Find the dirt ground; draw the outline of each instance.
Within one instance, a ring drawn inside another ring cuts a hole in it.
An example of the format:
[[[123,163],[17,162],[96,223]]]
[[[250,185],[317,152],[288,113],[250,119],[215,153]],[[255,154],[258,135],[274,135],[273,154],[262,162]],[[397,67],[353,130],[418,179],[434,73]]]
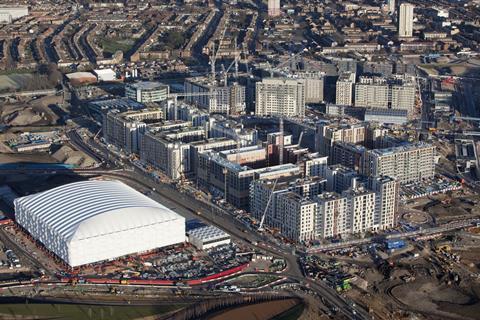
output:
[[[298,304],[298,300],[292,299],[287,299],[289,300],[284,300],[260,303],[237,308],[226,311],[219,314],[214,315],[208,318],[208,320],[244,320],[248,319],[263,320],[268,320],[284,312]]]
[[[47,153],[37,153],[31,154],[27,153],[9,154],[1,154],[0,152],[0,163],[17,163],[21,162],[44,163],[54,163],[59,162]]]
[[[55,125],[63,112],[61,109],[56,107],[56,105],[62,103],[62,96],[46,96],[41,98],[24,102],[20,102],[12,104],[4,104],[0,111],[0,122],[13,127],[34,125],[43,126]]]
[[[472,288],[472,292],[468,292],[457,287],[451,287],[443,285],[438,285],[428,281],[415,281],[415,282],[404,284],[397,286],[392,290],[392,294],[400,301],[408,306],[412,306],[419,311],[446,318],[463,319],[478,319],[478,311],[480,307],[480,303],[478,297],[480,286],[477,285]]]
[[[443,194],[432,196],[429,204],[417,206],[415,209],[427,212],[439,222],[446,222],[450,220],[469,218],[473,218],[476,216],[480,215],[480,196],[476,195],[462,195],[458,192],[455,192],[450,196]]]

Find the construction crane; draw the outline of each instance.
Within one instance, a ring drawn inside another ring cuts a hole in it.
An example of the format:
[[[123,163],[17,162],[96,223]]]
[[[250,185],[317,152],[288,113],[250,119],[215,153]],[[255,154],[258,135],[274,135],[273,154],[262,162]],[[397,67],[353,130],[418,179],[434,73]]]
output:
[[[210,57],[211,75],[210,74],[212,83],[214,80],[215,82],[215,76],[216,76],[215,72],[215,68],[216,62],[220,48],[221,43],[223,40],[226,32],[227,26],[226,24],[225,27],[222,32],[221,36],[219,40],[219,46],[215,52],[215,43],[216,42],[212,41],[212,52]]]
[[[278,179],[275,179],[272,189],[271,193],[267,202],[264,212],[262,216],[258,230],[259,231],[261,232],[264,231],[263,225],[266,217],[267,212],[275,190]]]
[[[280,117],[279,122],[280,139],[279,144],[279,163],[280,165],[283,164],[284,142],[284,124],[283,117]]]
[[[298,144],[299,148],[301,146],[302,138],[303,140],[304,131],[302,130],[299,137]]]
[[[271,64],[267,61],[268,70],[270,74],[270,77],[273,77],[273,74],[276,73],[283,74],[284,72],[282,69],[284,66],[289,65],[289,69],[292,70],[291,65],[293,61],[296,61],[296,58],[305,52],[302,50],[297,53],[292,55],[286,60],[277,65],[276,67],[272,68]]]
[[[224,78],[224,85],[227,86],[228,74],[233,65],[235,68],[235,78],[238,78],[238,60],[239,60],[242,53],[242,51],[239,51],[235,53],[234,59],[230,65],[225,69],[223,65],[222,66],[222,70]],[[236,38],[235,40],[235,49],[236,47]],[[247,67],[247,73],[248,71],[248,65]]]
[[[102,130],[102,128],[100,128],[98,132],[97,132],[93,138],[93,140],[97,140],[96,139]]]

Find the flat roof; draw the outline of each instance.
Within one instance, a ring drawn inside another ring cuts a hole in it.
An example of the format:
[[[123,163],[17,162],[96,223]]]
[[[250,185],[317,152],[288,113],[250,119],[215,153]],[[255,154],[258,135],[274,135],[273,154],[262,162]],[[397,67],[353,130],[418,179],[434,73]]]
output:
[[[136,89],[145,90],[149,90],[156,89],[162,87],[167,87],[169,86],[160,82],[152,81],[144,81],[140,82],[130,83],[127,85]]]
[[[420,142],[414,143],[413,144],[409,143],[402,145],[394,147],[382,149],[375,149],[371,151],[375,154],[382,156],[386,155],[390,155],[398,152],[402,152],[409,151],[417,149],[428,148],[432,147],[432,145],[421,141]]]
[[[209,226],[198,227],[187,232],[189,236],[194,237],[204,242],[208,241],[224,239],[227,237],[231,237],[227,233],[220,229],[214,226],[209,225]]]

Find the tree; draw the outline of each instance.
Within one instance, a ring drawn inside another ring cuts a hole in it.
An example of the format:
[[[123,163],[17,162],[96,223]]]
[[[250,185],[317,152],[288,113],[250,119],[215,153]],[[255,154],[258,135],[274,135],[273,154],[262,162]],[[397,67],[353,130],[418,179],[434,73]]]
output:
[[[52,86],[56,86],[61,82],[62,78],[62,73],[59,71],[58,66],[54,63],[50,63],[47,67],[47,72],[48,80]]]

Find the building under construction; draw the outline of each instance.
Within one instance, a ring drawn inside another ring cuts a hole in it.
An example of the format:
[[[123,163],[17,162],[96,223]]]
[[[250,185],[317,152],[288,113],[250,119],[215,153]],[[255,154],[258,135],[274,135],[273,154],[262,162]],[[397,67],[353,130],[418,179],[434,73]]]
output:
[[[184,87],[185,93],[186,94],[185,99],[188,103],[193,104],[201,108],[208,110],[209,113],[216,113],[232,115],[239,115],[244,113],[246,108],[245,95],[245,87],[235,82],[227,85],[226,81],[222,84],[215,80],[205,77],[197,77],[195,78],[186,79]]]

